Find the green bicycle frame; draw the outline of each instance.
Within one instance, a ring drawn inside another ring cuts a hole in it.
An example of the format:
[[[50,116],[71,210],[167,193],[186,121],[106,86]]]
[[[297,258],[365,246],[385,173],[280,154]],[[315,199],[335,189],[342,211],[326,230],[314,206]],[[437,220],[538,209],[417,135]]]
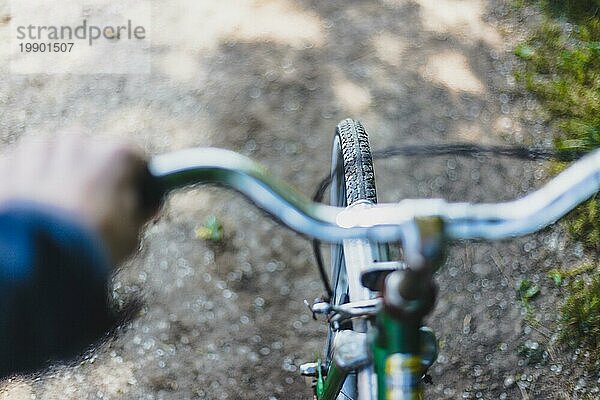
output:
[[[372,330],[369,341],[373,364],[377,378],[378,400],[421,400],[423,396],[423,390],[421,380],[425,369],[422,362],[423,336],[420,330],[421,326],[421,321],[400,321],[389,314],[383,309],[376,318],[376,328]],[[319,375],[317,379],[316,396],[318,400],[335,400],[340,392],[348,373],[340,368],[332,361],[326,377]]]
[[[317,379],[316,388],[316,395],[318,400],[335,400],[341,390],[348,373],[344,370],[338,367],[334,360],[332,361],[327,373],[327,377],[324,379],[320,372]]]
[[[421,321],[400,321],[383,312],[378,323],[378,327],[374,332],[371,348],[377,381],[378,391],[378,400],[421,400],[423,396],[423,390],[421,382],[424,370],[421,360],[422,342],[422,336],[419,329],[421,325]]]

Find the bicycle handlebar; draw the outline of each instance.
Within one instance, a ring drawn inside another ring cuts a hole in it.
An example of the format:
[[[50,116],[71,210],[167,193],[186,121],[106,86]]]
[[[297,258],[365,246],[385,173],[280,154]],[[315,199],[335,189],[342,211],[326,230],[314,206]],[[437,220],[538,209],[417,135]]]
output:
[[[593,152],[576,162],[540,189],[520,199],[501,203],[451,203],[438,199],[404,200],[398,203],[371,205],[367,207],[338,208],[313,202],[284,183],[270,175],[262,166],[246,157],[228,150],[213,148],[196,148],[178,151],[154,157],[149,164],[149,170],[164,193],[185,186],[197,184],[219,184],[235,189],[273,217],[296,232],[328,242],[337,242],[347,239],[367,239],[380,242],[403,241],[410,240],[414,232],[414,219],[421,217],[440,217],[444,222],[446,236],[451,240],[472,239],[482,239],[497,240],[530,234],[552,224],[600,189],[600,150]]]

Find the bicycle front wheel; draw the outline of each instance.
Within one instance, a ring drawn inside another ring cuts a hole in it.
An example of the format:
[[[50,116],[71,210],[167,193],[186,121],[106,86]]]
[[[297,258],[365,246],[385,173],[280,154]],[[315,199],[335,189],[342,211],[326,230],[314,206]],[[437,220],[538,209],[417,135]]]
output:
[[[333,141],[330,196],[330,204],[339,207],[345,207],[360,201],[377,202],[373,160],[367,133],[363,126],[360,122],[347,118],[338,124]],[[336,244],[331,246],[331,261],[332,303],[337,305],[360,299],[352,299],[349,287],[349,280],[344,250],[345,244]],[[355,400],[358,392],[356,374],[351,374],[347,377],[338,399],[350,399]],[[336,332],[330,328],[325,353],[329,362],[332,356],[332,345]],[[340,329],[353,329],[352,323],[340,327]]]

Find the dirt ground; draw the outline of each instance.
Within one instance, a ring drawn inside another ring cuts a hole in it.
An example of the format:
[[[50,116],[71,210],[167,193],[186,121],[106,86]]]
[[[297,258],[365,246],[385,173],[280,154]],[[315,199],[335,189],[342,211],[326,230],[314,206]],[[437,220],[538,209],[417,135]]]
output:
[[[534,100],[517,86],[511,74],[517,61],[510,51],[537,17],[534,11],[512,11],[510,1],[458,0],[311,1],[272,0],[254,1],[177,1],[153,4],[152,71],[151,75],[9,75],[7,57],[0,57],[0,139],[7,144],[19,137],[77,127],[91,134],[104,133],[132,138],[154,154],[192,146],[220,146],[251,156],[309,196],[329,167],[330,143],[336,123],[347,116],[361,120],[369,132],[374,150],[401,144],[468,142],[491,144],[550,145],[550,136]],[[111,339],[88,353],[83,361],[54,367],[35,377],[16,377],[1,384],[1,399],[310,399],[311,388],[297,370],[300,363],[312,361],[320,349],[326,326],[312,320],[302,301],[323,294],[308,241],[278,226],[237,195],[221,189],[203,188],[177,193],[170,198],[161,218],[145,231],[140,253],[115,274],[112,293],[118,303],[140,295],[144,300],[143,312]],[[568,241],[562,229],[556,227],[527,238],[495,244],[461,243],[452,247],[446,265],[436,277],[441,290],[435,313],[427,320],[439,337],[441,353],[431,372],[433,383],[427,387],[428,399],[578,399],[599,397],[600,377],[580,368],[587,355],[563,351],[553,345],[559,292],[545,275],[550,268],[572,266],[582,261],[581,246]],[[444,197],[450,200],[495,201],[514,198],[539,187],[544,181],[544,164],[489,157],[474,159],[446,158],[398,158],[375,163],[381,201],[395,201],[408,197]],[[523,277],[541,285],[541,294],[532,304],[539,326],[524,324],[525,311],[516,298],[515,288]],[[208,244],[195,237],[194,229],[213,213],[224,223],[225,237],[222,244]],[[7,25],[0,22],[1,53],[6,55]],[[0,0],[0,15],[9,15],[8,1]],[[529,347],[529,357],[519,350]]]

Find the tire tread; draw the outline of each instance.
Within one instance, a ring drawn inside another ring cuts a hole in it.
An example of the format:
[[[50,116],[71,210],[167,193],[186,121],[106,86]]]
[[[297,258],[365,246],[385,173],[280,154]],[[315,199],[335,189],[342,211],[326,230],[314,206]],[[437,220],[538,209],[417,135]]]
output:
[[[347,203],[348,206],[360,200],[366,200],[376,203],[377,201],[373,160],[367,133],[361,122],[350,119],[346,119],[337,124],[336,133],[339,137],[343,158]]]

